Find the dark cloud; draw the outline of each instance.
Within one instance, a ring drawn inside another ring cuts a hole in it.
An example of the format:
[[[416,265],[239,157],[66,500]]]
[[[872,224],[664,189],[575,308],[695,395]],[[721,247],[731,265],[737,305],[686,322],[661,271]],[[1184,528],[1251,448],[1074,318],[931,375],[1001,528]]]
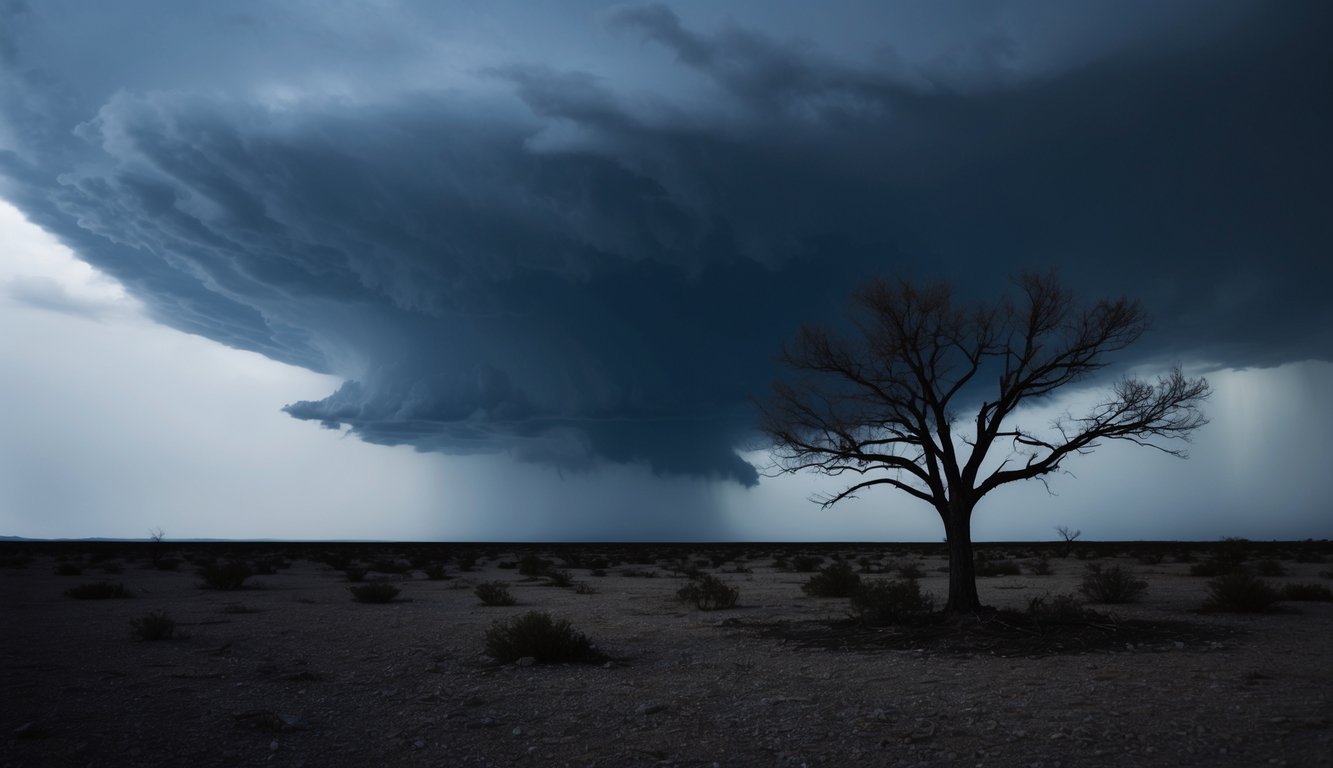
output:
[[[161,86],[162,75],[99,90],[11,34],[0,36],[8,85],[0,87],[11,149],[0,154],[5,196],[93,264],[119,279],[165,324],[349,380],[327,399],[289,404],[292,416],[350,428],[367,441],[451,452],[498,452],[573,470],[608,461],[646,464],[661,472],[755,481],[755,471],[733,452],[752,439],[747,395],[765,390],[775,352],[800,323],[835,317],[847,290],[867,273],[953,279],[964,295],[993,295],[999,282],[1025,267],[1058,267],[1085,296],[1130,292],[1147,300],[1160,328],[1139,353],[1253,366],[1331,356],[1330,191],[1329,12],[1321,5],[1282,4],[1203,34],[1160,24],[1149,42],[1042,74],[1023,70],[1023,38],[996,32],[924,65],[886,48],[868,62],[846,61],[828,43],[790,43],[735,23],[703,32],[659,6],[614,10],[584,35],[637,36],[704,80],[706,88],[687,99],[649,79],[627,88],[635,61],[614,61],[615,72],[571,71],[516,51],[477,67],[472,89],[398,88],[376,45],[301,49],[372,91],[302,93],[274,101],[237,85],[290,73],[291,60],[257,54],[227,74]],[[28,11],[20,21],[50,37],[59,19]],[[209,25],[212,44],[254,24]]]

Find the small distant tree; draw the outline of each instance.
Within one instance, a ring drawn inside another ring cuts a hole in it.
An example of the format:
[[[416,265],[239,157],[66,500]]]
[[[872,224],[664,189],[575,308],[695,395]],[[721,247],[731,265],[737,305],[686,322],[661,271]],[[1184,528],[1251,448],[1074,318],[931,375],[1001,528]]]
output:
[[[1063,525],[1054,528],[1061,537],[1063,544],[1061,551],[1062,557],[1067,557],[1072,550],[1074,543],[1078,540],[1082,533],[1082,531]]]
[[[163,557],[163,549],[162,544],[165,538],[165,532],[160,527],[156,527],[149,530],[149,537],[151,544],[149,551],[151,562],[155,567],[159,565]]]
[[[950,559],[948,613],[973,613],[979,609],[970,527],[975,506],[985,495],[1004,484],[1031,479],[1043,480],[1073,454],[1086,454],[1106,440],[1122,440],[1155,448],[1181,458],[1188,454],[1165,441],[1186,439],[1206,421],[1200,407],[1211,391],[1203,378],[1187,379],[1178,366],[1153,382],[1131,377],[1120,378],[1083,416],[1062,415],[1041,432],[1010,423],[1017,411],[1105,368],[1107,355],[1135,343],[1146,330],[1146,317],[1138,302],[1125,298],[1081,306],[1053,275],[1025,274],[1018,279],[1019,297],[989,304],[956,305],[946,283],[919,287],[907,281],[874,280],[851,296],[856,331],[847,339],[824,327],[805,326],[780,359],[796,376],[775,380],[771,397],[760,404],[762,427],[773,442],[776,473],[811,470],[832,476],[854,476],[855,481],[839,492],[815,499],[826,508],[873,486],[887,486],[932,505],[944,524]]]

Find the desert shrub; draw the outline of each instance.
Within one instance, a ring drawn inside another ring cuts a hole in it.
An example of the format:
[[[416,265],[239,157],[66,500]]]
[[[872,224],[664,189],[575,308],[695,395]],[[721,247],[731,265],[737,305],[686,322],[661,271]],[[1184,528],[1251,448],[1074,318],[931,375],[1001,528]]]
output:
[[[547,585],[564,588],[569,587],[573,584],[572,574],[568,570],[558,569],[550,569],[544,574],[547,579]]]
[[[101,599],[128,598],[133,596],[121,583],[112,583],[104,581],[82,584],[65,591],[66,596],[76,599]]]
[[[368,572],[368,568],[357,566],[349,566],[343,569],[344,575],[349,582],[358,583],[363,581]]]
[[[1157,565],[1164,561],[1166,556],[1164,552],[1153,550],[1137,553],[1137,559],[1141,564],[1148,565]]]
[[[157,570],[167,572],[173,572],[178,570],[182,560],[178,558],[170,557],[160,557],[154,562],[154,566]]]
[[[1249,613],[1266,611],[1281,599],[1281,594],[1266,581],[1245,571],[1237,571],[1216,577],[1208,584],[1210,596],[1203,606],[1208,610]]]
[[[237,561],[227,561],[220,563],[206,563],[198,568],[197,572],[202,580],[200,586],[205,589],[220,590],[234,590],[241,589],[247,579],[254,574],[248,563]]]
[[[1287,575],[1287,569],[1278,561],[1271,559],[1266,559],[1258,562],[1255,567],[1258,575],[1265,577],[1281,577]]]
[[[1028,571],[1034,575],[1045,576],[1053,574],[1053,569],[1050,558],[1047,554],[1041,553],[1034,559],[1027,561],[1025,565]]]
[[[485,606],[511,606],[517,602],[504,582],[486,582],[478,585],[473,592]]]
[[[779,556],[775,558],[772,564],[773,568],[780,571],[787,571],[792,570],[791,564],[786,557]]]
[[[344,570],[351,565],[351,559],[348,555],[337,552],[328,552],[317,559],[322,562],[334,570],[340,571]]]
[[[1298,550],[1295,556],[1296,562],[1300,563],[1319,564],[1325,562],[1324,556],[1318,552],[1310,549],[1303,548]]]
[[[541,663],[596,662],[605,658],[584,634],[575,630],[566,619],[553,619],[547,612],[532,611],[503,622],[495,622],[485,634],[486,653],[501,663],[509,663],[525,657],[531,657]]]
[[[622,569],[621,575],[625,577],[636,578],[655,578],[658,576],[658,572],[653,570],[640,570],[631,568]]]
[[[728,609],[734,607],[738,599],[739,589],[730,586],[715,576],[704,574],[692,580],[677,592],[677,596],[681,601],[690,603],[700,610],[715,610]]]
[[[519,574],[530,577],[537,577],[545,575],[546,571],[553,565],[552,561],[540,557],[534,554],[527,554],[518,563]]]
[[[79,575],[83,573],[84,569],[83,565],[79,563],[65,562],[57,565],[55,569],[56,575],[68,576]]]
[[[430,563],[423,566],[421,569],[428,579],[434,581],[449,579],[444,565],[439,563]]]
[[[1315,601],[1324,602],[1333,601],[1333,590],[1323,584],[1313,583],[1284,584],[1281,594],[1283,600],[1296,601]]]
[[[898,565],[896,569],[900,577],[904,579],[918,579],[925,576],[925,571],[917,562],[908,562],[903,564]]]
[[[1008,560],[979,559],[975,560],[975,572],[978,577],[1013,576],[1022,574],[1019,563]]]
[[[400,575],[410,573],[412,567],[410,563],[391,558],[380,558],[373,561],[370,566],[370,570],[381,573],[387,574]]]
[[[1192,550],[1185,548],[1183,548],[1176,551],[1173,556],[1174,560],[1179,563],[1192,563],[1194,560],[1194,556]]]
[[[478,557],[477,553],[470,551],[463,551],[458,553],[456,559],[458,570],[465,572],[470,572],[474,570],[478,562]]]
[[[269,558],[258,558],[250,561],[250,568],[254,575],[274,575],[278,572],[275,561]]]
[[[1076,623],[1083,620],[1085,613],[1080,600],[1073,594],[1064,593],[1051,596],[1037,596],[1029,599],[1027,611],[1030,617],[1037,623],[1058,624]]]
[[[175,635],[176,623],[164,610],[154,610],[140,617],[131,619],[130,623],[132,636],[143,641],[157,641],[170,639]]]
[[[574,590],[576,594],[585,595],[597,594],[597,589],[585,582],[576,582],[574,585]]]
[[[1133,572],[1118,565],[1104,567],[1099,564],[1088,564],[1080,590],[1091,602],[1114,604],[1133,602],[1139,600],[1148,587],[1147,581],[1136,578]]]
[[[219,609],[219,613],[226,614],[251,614],[261,612],[261,610],[256,608],[251,607],[239,602],[232,602],[226,604]]]
[[[809,555],[799,555],[791,558],[790,566],[793,571],[802,573],[815,572],[824,561],[823,556]]]
[[[400,594],[400,589],[392,583],[381,581],[375,581],[348,588],[356,602],[367,603],[389,603]]]
[[[117,561],[108,561],[101,564],[99,569],[102,573],[110,575],[115,575],[123,573],[124,569],[123,565]]]
[[[918,581],[914,579],[895,580],[873,579],[860,584],[850,595],[851,616],[866,626],[885,626],[902,623],[930,614],[934,609],[934,601],[931,596],[922,592]]]
[[[1193,564],[1190,568],[1190,574],[1194,576],[1211,578],[1245,571],[1245,567],[1240,563],[1214,557]]]
[[[607,576],[606,570],[602,568],[594,568],[590,570],[590,576],[594,577],[603,578]]]
[[[855,572],[849,564],[844,561],[837,561],[821,569],[801,587],[806,594],[816,597],[845,598],[850,597],[861,584],[860,575]]]

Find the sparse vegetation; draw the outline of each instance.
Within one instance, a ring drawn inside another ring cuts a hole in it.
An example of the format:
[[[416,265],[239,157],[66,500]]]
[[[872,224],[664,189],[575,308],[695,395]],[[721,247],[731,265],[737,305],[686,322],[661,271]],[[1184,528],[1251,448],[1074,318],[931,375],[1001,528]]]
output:
[[[799,555],[791,558],[790,563],[791,570],[800,573],[811,573],[816,571],[825,560],[822,556],[810,555]]]
[[[85,569],[81,563],[67,562],[57,563],[55,570],[56,575],[68,576],[81,575]]]
[[[1033,559],[1026,562],[1025,566],[1031,575],[1045,576],[1052,575],[1053,571],[1053,567],[1049,556],[1043,552]]]
[[[342,569],[345,577],[349,582],[358,583],[363,582],[368,572],[368,568],[357,566],[349,566]]]
[[[978,577],[1012,576],[1021,575],[1022,571],[1019,563],[1009,560],[1002,560],[978,557],[975,562],[975,572]]]
[[[517,602],[504,582],[487,582],[476,586],[474,593],[484,606],[510,606]]]
[[[875,579],[859,584],[850,596],[851,616],[865,626],[886,626],[918,620],[934,611],[934,601],[931,596],[922,592],[918,581],[914,579],[892,580]]]
[[[1088,564],[1080,590],[1092,603],[1118,604],[1138,601],[1148,588],[1148,582],[1138,578],[1129,570],[1119,565],[1104,567],[1099,564]]]
[[[445,580],[450,578],[447,574],[445,566],[439,563],[429,563],[420,568],[428,580],[436,581]]]
[[[385,581],[374,581],[348,588],[356,602],[367,603],[389,603],[399,595],[401,590],[393,584]]]
[[[1237,571],[1219,576],[1208,583],[1210,598],[1204,603],[1204,609],[1217,611],[1251,613],[1263,612],[1271,609],[1273,605],[1282,599],[1281,593],[1265,580],[1245,571]]]
[[[1256,565],[1257,574],[1263,577],[1282,577],[1288,574],[1286,567],[1276,560],[1270,559],[1260,560]]]
[[[220,563],[206,563],[200,566],[197,571],[202,580],[200,586],[205,589],[229,591],[241,589],[247,580],[254,574],[248,563],[233,560]]]
[[[104,581],[82,584],[65,591],[66,596],[76,599],[105,599],[128,598],[133,596],[121,583],[112,583]]]
[[[677,592],[677,596],[681,601],[693,604],[697,609],[706,611],[728,609],[736,605],[739,594],[739,589],[728,585],[716,576],[704,574],[691,581]]]
[[[544,575],[547,580],[547,585],[563,588],[572,586],[573,582],[572,574],[567,570],[553,568],[546,571]]]
[[[130,620],[131,635],[137,639],[145,641],[159,641],[171,639],[175,635],[176,623],[164,610],[155,610],[139,617]]]
[[[1073,594],[1064,593],[1055,595],[1037,596],[1029,599],[1027,612],[1036,624],[1068,624],[1082,621],[1086,615],[1081,601]]]
[[[532,611],[503,622],[495,622],[485,634],[485,648],[488,655],[502,663],[510,663],[529,656],[540,663],[598,662],[605,658],[584,634],[575,630],[566,619],[554,619],[546,612]]]
[[[1295,583],[1284,585],[1281,592],[1281,599],[1291,601],[1307,601],[1326,602],[1333,601],[1333,591],[1325,585],[1316,583]]]
[[[802,586],[802,590],[807,594],[815,597],[836,598],[849,598],[861,585],[861,577],[846,561],[837,561],[821,569]]]

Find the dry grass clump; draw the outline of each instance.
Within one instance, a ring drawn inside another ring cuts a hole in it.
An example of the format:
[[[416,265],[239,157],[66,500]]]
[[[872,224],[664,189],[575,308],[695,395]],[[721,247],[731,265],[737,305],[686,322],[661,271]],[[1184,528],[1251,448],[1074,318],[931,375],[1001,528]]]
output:
[[[82,584],[65,591],[66,596],[76,599],[104,599],[129,598],[133,595],[126,589],[122,583],[112,583],[104,581]]]
[[[850,596],[851,616],[865,626],[886,626],[914,621],[932,613],[934,609],[934,601],[931,596],[922,592],[919,583],[914,579],[893,580],[873,579],[859,585]]]
[[[1088,564],[1080,590],[1090,601],[1096,603],[1117,604],[1137,602],[1148,589],[1148,581],[1136,578],[1132,571],[1118,565],[1107,567],[1097,564]]]
[[[706,611],[728,609],[736,605],[740,589],[728,585],[716,576],[704,574],[692,580],[677,592],[677,596],[681,601],[693,604],[697,609]]]
[[[130,620],[131,635],[137,639],[145,641],[161,641],[170,639],[175,635],[176,623],[164,610],[156,610]]]
[[[198,568],[197,573],[202,579],[200,587],[206,589],[228,591],[241,589],[248,578],[254,575],[254,571],[247,563],[240,561],[227,561],[220,563],[205,563]]]
[[[375,581],[348,588],[356,602],[367,603],[389,603],[399,595],[401,590],[391,583],[383,581]]]
[[[485,606],[512,606],[517,602],[504,582],[488,582],[480,584],[475,588],[474,593]]]
[[[1205,610],[1247,613],[1265,612],[1282,599],[1282,594],[1266,581],[1245,571],[1237,571],[1217,577],[1208,583],[1210,596],[1203,606]]]
[[[546,612],[532,611],[503,622],[495,622],[485,634],[486,653],[500,663],[509,663],[530,657],[539,663],[594,663],[604,660],[605,656],[598,651],[586,635],[575,630],[567,620],[553,618]]]

